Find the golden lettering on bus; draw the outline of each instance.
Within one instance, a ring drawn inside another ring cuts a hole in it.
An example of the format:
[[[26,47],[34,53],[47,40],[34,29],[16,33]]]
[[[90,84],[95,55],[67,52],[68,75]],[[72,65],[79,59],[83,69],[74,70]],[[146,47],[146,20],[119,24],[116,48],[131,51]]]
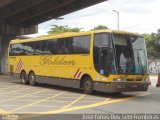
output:
[[[76,64],[76,62],[72,60],[66,60],[66,56],[61,57],[59,56],[56,57],[52,56],[41,56],[41,59],[40,64],[43,65],[71,65],[72,66]]]

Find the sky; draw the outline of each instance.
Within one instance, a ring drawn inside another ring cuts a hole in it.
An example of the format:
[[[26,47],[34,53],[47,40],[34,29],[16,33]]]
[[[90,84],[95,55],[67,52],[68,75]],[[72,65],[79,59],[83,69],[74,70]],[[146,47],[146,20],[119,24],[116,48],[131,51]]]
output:
[[[113,10],[119,11],[120,14],[120,18],[119,22],[120,26],[120,30],[125,30],[130,32],[147,33],[157,32],[158,31],[156,30],[160,28],[160,0],[111,0],[98,4],[78,11],[61,17],[65,19],[59,20],[51,20],[46,22],[39,25],[39,29],[37,34],[32,35],[30,35],[34,37],[42,35],[46,35],[47,33],[50,29],[51,25],[60,25],[62,26],[67,25],[71,27],[77,27],[84,28],[81,30],[86,31],[92,29],[97,26],[100,25],[104,25],[111,29],[117,29],[117,14]]]

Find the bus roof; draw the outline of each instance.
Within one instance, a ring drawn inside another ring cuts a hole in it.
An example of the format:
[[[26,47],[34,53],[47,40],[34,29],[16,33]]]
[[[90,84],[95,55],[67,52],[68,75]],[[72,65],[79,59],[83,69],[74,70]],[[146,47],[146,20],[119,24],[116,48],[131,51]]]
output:
[[[70,37],[83,35],[87,35],[95,33],[110,33],[129,35],[137,36],[141,36],[140,34],[136,33],[129,32],[120,30],[114,30],[106,29],[102,30],[95,30],[84,32],[69,32],[57,34],[47,35],[42,36],[34,38],[26,39],[17,39],[11,40],[10,44],[15,43],[33,41],[42,40],[53,39],[66,37]]]

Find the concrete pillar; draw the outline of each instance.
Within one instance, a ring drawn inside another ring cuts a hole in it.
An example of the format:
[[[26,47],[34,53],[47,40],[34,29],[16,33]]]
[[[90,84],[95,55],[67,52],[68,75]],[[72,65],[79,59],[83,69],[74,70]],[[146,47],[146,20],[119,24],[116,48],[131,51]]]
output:
[[[8,48],[10,40],[14,38],[13,37],[6,35],[0,35],[0,73],[3,74],[7,74],[8,70]]]
[[[22,27],[14,25],[10,25],[3,23],[2,24],[0,20],[0,73],[6,74],[8,71],[8,59],[7,61],[8,57],[8,48],[10,40],[14,39],[16,35],[17,36],[31,34],[37,33],[38,31],[38,25],[34,25],[29,27]]]
[[[2,73],[2,69],[1,71],[2,67],[1,65],[2,63],[2,36],[0,36],[0,73]]]

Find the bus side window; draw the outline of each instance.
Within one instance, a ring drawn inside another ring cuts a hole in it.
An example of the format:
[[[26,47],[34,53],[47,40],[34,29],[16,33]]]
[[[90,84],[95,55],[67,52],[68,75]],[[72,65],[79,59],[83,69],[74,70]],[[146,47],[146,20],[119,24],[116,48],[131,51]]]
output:
[[[12,47],[11,50],[12,53],[10,53],[14,56],[15,56],[19,55],[17,51],[17,44],[14,44],[10,47]]]
[[[94,47],[93,51],[94,57],[94,64],[95,68],[98,72],[103,71],[103,74],[107,74],[106,75],[110,73],[111,71],[109,68],[108,62],[110,61],[107,61],[107,58],[109,57],[107,53],[107,52],[109,49],[111,45],[110,44],[109,39],[109,35],[105,33],[97,33],[99,34],[95,34],[94,39]]]
[[[28,42],[23,44],[25,53],[25,55],[33,55],[34,51],[33,47],[31,42]]]
[[[81,54],[89,54],[90,52],[90,36],[81,36],[79,37],[74,37],[73,41],[73,45],[74,53]]]
[[[64,42],[65,44],[64,37],[63,39],[59,39],[57,42],[57,54],[63,54],[64,52],[64,44],[65,46]]]
[[[39,40],[38,42],[34,42],[34,54],[37,55],[41,54],[41,44]]]
[[[50,54],[56,54],[56,50],[57,40],[48,40],[46,44],[46,47],[45,48],[47,53]]]
[[[65,44],[64,53],[67,54],[73,54],[74,53],[73,48],[73,37],[69,38],[65,38]]]
[[[14,44],[14,49],[13,47],[14,55],[23,55],[24,53],[23,49],[23,45],[21,44]]]
[[[72,47],[73,39],[74,38],[61,38],[63,39],[59,39],[57,43],[57,53],[60,54],[69,54],[73,53]]]
[[[41,48],[42,54],[47,54],[46,49],[47,51],[47,41],[41,41]]]

